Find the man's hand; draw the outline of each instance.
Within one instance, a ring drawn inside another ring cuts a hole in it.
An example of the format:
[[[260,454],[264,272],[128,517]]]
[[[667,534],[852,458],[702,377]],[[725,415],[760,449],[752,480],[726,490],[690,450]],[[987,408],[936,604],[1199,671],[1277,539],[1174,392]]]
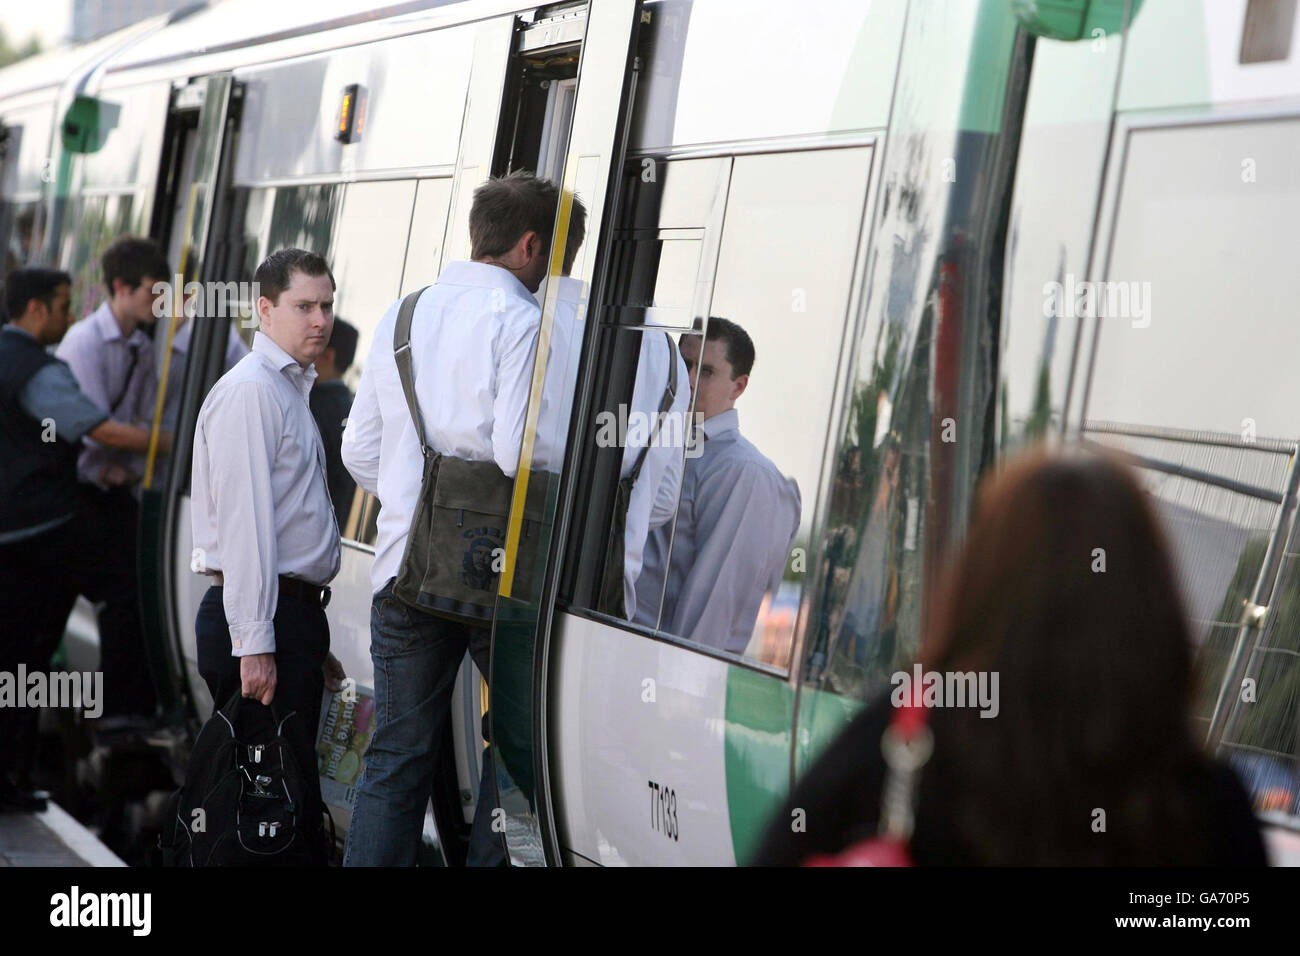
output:
[[[242,697],[256,699],[268,707],[273,699],[277,681],[275,659],[273,652],[243,656],[240,660]]]
[[[342,688],[342,683],[346,676],[343,666],[334,654],[329,653],[323,665],[324,683],[326,688],[332,692],[339,692]]]
[[[104,466],[99,475],[100,484],[107,487],[115,487],[129,484],[133,476],[129,471],[114,462]]]

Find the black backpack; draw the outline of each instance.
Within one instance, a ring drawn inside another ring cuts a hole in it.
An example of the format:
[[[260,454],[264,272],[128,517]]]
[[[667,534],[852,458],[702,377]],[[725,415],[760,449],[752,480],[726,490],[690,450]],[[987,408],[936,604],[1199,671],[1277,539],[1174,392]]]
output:
[[[223,707],[215,711],[199,733],[188,764],[185,784],[170,798],[159,844],[165,866],[321,866],[329,856],[322,825],[305,814],[308,783],[283,732],[289,721],[302,719],[295,711],[281,717],[273,705],[268,709],[253,701],[241,712],[242,696],[238,690]]]

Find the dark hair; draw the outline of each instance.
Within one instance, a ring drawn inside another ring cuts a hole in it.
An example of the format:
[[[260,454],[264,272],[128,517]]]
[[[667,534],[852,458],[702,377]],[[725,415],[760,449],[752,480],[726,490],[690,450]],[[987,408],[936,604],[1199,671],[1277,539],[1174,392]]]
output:
[[[100,258],[104,283],[109,295],[113,295],[113,283],[115,279],[123,281],[134,291],[146,277],[162,282],[171,278],[171,269],[159,245],[152,239],[130,236],[124,236],[116,240],[107,247]]]
[[[347,371],[354,361],[359,338],[359,333],[356,327],[341,319],[335,317],[330,338],[327,347],[335,350],[335,368],[340,375]]]
[[[734,322],[721,317],[709,316],[707,324],[706,341],[723,341],[726,345],[726,360],[731,365],[734,379],[751,372],[755,359],[755,349],[751,338],[743,328]],[[703,321],[697,318],[693,326],[697,331],[703,327]]]
[[[1038,451],[1014,461],[984,483],[964,546],[937,588],[922,656],[925,671],[999,673],[999,714],[984,720],[974,707],[933,710],[935,752],[924,772],[933,787],[949,780],[958,794],[951,825],[980,864],[1164,864],[1207,860],[1208,807],[1196,784],[1208,765],[1191,737],[1192,645],[1171,562],[1153,507],[1127,466],[1097,453]],[[1095,808],[1107,812],[1106,832],[1092,832]]]
[[[260,295],[268,298],[277,306],[280,295],[291,285],[293,272],[297,272],[313,277],[324,275],[329,277],[332,289],[337,288],[334,278],[326,260],[318,254],[298,248],[280,249],[269,255],[257,268],[254,277]]]
[[[587,213],[584,203],[574,194],[572,199],[568,233],[563,259],[562,274],[566,276],[570,274],[577,255],[584,241],[586,233],[586,219]]]
[[[530,171],[516,171],[506,176],[489,179],[475,190],[470,215],[471,258],[475,260],[501,255],[509,251],[525,232],[534,231],[541,240],[544,254],[549,251],[558,202],[558,190],[552,182],[537,177]]]
[[[7,321],[16,321],[22,318],[30,301],[39,300],[50,308],[60,285],[72,286],[72,278],[67,272],[44,267],[24,267],[12,270],[5,279],[3,305],[7,315]]]

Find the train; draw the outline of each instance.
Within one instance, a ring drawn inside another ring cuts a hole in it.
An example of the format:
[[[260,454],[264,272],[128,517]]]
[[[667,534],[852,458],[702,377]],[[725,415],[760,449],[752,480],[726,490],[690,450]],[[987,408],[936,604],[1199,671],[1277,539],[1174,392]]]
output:
[[[157,238],[183,283],[240,290],[267,253],[292,244],[325,254],[338,281],[335,313],[359,328],[357,359],[343,378],[354,390],[382,314],[468,252],[468,210],[474,188],[490,176],[528,168],[564,187],[552,245],[570,243],[572,196],[587,207],[586,231],[571,271],[583,290],[578,335],[553,338],[561,274],[558,255],[538,296],[543,318],[487,675],[463,662],[425,822],[428,860],[463,863],[485,745],[493,748],[506,845],[516,865],[744,865],[792,784],[832,737],[916,655],[929,587],[966,526],[980,476],[1033,442],[1105,445],[1137,466],[1167,523],[1198,645],[1197,732],[1244,777],[1279,860],[1300,829],[1296,504],[1300,416],[1288,364],[1300,331],[1283,279],[1300,253],[1291,223],[1300,215],[1300,56],[1294,5],[1238,0],[822,0],[796,7],[773,0],[328,1],[307,5],[227,0],[196,6],[0,70],[0,238],[7,264],[55,263],[74,275],[74,309],[86,315],[102,300],[97,255],[123,232]],[[706,635],[629,622],[599,599],[620,457],[595,439],[598,417],[627,404],[642,335],[687,332],[718,315],[749,331],[757,359],[737,408],[743,434],[800,489],[802,510],[782,582],[765,597],[743,654]],[[151,454],[142,488],[141,591],[150,660],[170,735],[153,749],[174,783],[211,701],[197,671],[193,620],[207,581],[193,571],[188,472],[196,415],[235,338],[252,341],[252,302],[197,317],[178,349],[179,314],[158,322],[160,390],[170,398],[174,455]],[[322,768],[340,834],[346,827],[370,689],[370,577],[378,501],[358,489],[347,508],[341,567],[327,611],[333,646],[355,693],[330,699],[328,728],[351,727]],[[80,602],[64,642],[71,667],[94,670],[98,653],[92,609]],[[562,395],[557,465],[536,459],[542,393]]]

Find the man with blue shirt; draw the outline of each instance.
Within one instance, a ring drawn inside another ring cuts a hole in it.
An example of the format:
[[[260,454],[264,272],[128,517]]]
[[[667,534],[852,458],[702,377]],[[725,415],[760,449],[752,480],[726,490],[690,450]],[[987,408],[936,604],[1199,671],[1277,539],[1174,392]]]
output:
[[[710,316],[704,336],[697,333],[682,335],[680,349],[689,371],[697,425],[696,442],[703,442],[699,456],[686,459],[676,520],[651,530],[638,583],[635,622],[735,654],[744,654],[764,597],[779,586],[801,518],[801,501],[797,484],[783,475],[776,465],[740,434],[736,401],[747,387],[755,356],[753,342],[743,328],[728,320]]]
[[[46,350],[63,338],[70,324],[70,275],[46,268],[25,268],[12,271],[5,281],[4,305],[10,321],[0,329],[0,621],[0,671],[14,673],[20,664],[37,671],[44,670],[61,637],[71,603],[79,593],[98,603],[128,587],[133,575],[107,554],[78,488],[77,461],[83,438],[90,437],[103,446],[137,453],[148,448],[150,431],[114,420],[82,391],[68,366]],[[18,708],[0,707],[0,810],[43,810],[43,801],[18,791],[7,778],[26,722]],[[101,640],[109,646],[129,641],[139,622],[109,615],[100,619]],[[167,436],[160,437],[164,448],[170,446]]]
[[[266,257],[253,276],[260,292],[256,305],[260,324],[250,353],[218,380],[204,400],[195,428],[191,515],[196,569],[213,580],[202,600],[195,621],[198,668],[218,709],[237,693],[277,709],[297,763],[310,788],[303,817],[316,846],[322,807],[314,744],[325,686],[337,691],[344,676],[340,663],[329,653],[330,637],[325,610],[341,561],[340,540],[327,484],[324,448],[307,400],[316,375],[312,362],[326,349],[333,321],[334,279],[325,259],[304,249],[285,249]]]
[[[154,284],[166,281],[172,272],[159,246],[151,239],[123,236],[109,245],[100,258],[107,300],[68,331],[55,354],[69,366],[81,389],[116,422],[148,427],[155,413],[157,379],[152,331],[156,322]],[[99,613],[105,689],[105,727],[115,724],[130,726],[149,721],[155,708],[154,691],[147,667],[142,630],[139,625],[139,589],[135,574],[139,517],[138,494],[145,467],[145,454],[106,446],[87,435],[77,462],[80,491],[110,560],[131,572],[119,591],[108,597]],[[118,623],[105,629],[105,617]]]

